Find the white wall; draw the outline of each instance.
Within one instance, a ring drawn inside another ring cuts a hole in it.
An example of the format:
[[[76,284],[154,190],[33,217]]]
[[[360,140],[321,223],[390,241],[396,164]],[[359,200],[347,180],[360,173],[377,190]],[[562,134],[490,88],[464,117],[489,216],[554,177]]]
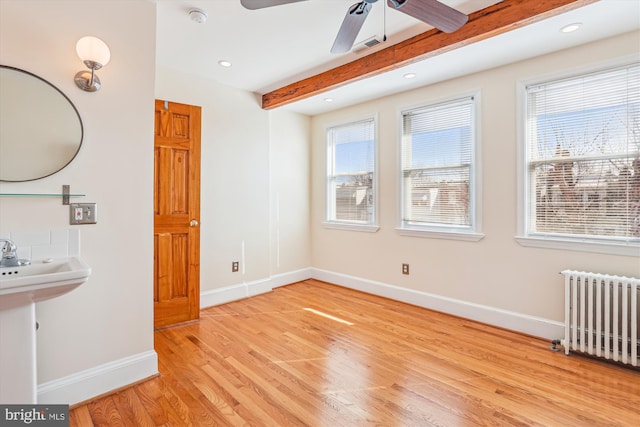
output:
[[[458,313],[465,315],[481,314],[478,318],[491,322],[494,314],[502,316],[507,326],[541,336],[550,334],[538,324],[560,322],[563,318],[563,280],[559,272],[568,268],[640,277],[640,261],[639,257],[606,255],[583,252],[523,247],[514,240],[517,230],[517,111],[516,88],[518,80],[561,72],[638,52],[638,33],[624,35],[537,58],[440,83],[313,117],[312,122],[312,196],[311,200],[312,264],[321,278],[341,280],[353,286],[389,295],[401,295],[410,302],[428,301],[423,305],[449,308],[465,306]],[[478,242],[469,242],[401,236],[393,229],[397,226],[398,180],[398,111],[402,108],[476,90],[481,92],[481,115],[483,231],[487,237]],[[324,196],[324,167],[325,127],[330,124],[377,112],[379,119],[379,197],[380,229],[376,234],[323,228]],[[531,328],[521,327],[507,320],[521,316],[537,326]],[[411,275],[401,275],[401,263],[410,263]]]
[[[308,276],[311,264],[317,277],[340,278],[345,285],[362,283],[402,290],[417,301],[426,294],[558,322],[562,318],[561,281],[558,271],[565,268],[588,269],[636,276],[640,275],[638,258],[522,247],[516,243],[516,80],[562,71],[637,51],[637,34],[622,36],[525,62],[514,64],[310,118],[283,111],[263,111],[254,95],[201,78],[164,69],[157,70],[154,82],[155,4],[145,1],[59,1],[1,0],[0,5],[0,63],[26,69],[49,80],[69,96],[79,110],[85,124],[85,139],[79,155],[69,167],[49,178],[27,183],[0,183],[0,192],[58,192],[62,184],[71,184],[72,190],[88,194],[82,200],[99,202],[99,225],[69,227],[67,210],[58,199],[0,198],[0,232],[74,228],[81,230],[82,255],[94,269],[88,284],[61,298],[38,305],[39,384],[47,386],[49,401],[78,402],[118,386],[103,379],[112,372],[127,371],[117,380],[134,380],[148,371],[153,352],[153,215],[153,98],[203,106],[202,137],[201,288],[206,306],[266,290]],[[472,90],[482,90],[483,222],[484,239],[476,243],[399,236],[395,233],[397,193],[397,108]],[[324,208],[324,130],[327,123],[338,122],[378,112],[380,143],[380,232],[364,233],[324,229],[321,225]],[[71,78],[82,66],[74,51],[77,39],[88,34],[99,36],[111,46],[112,62],[99,72],[104,84],[100,92],[91,94],[77,90]],[[85,384],[84,394],[65,398],[61,380]],[[411,263],[411,276],[400,275],[400,263]],[[240,273],[231,273],[231,261],[243,261]],[[100,381],[91,383],[88,373],[97,373]]]
[[[57,1],[1,0],[0,5],[0,63],[30,71],[51,82],[69,97],[78,109],[84,125],[84,140],[77,158],[64,170],[47,178],[27,183],[0,183],[0,193],[59,193],[63,184],[70,184],[72,192],[85,193],[86,197],[74,201],[98,202],[99,220],[97,225],[69,226],[68,211],[59,198],[0,198],[0,232],[53,230],[73,228],[81,231],[81,254],[94,270],[88,282],[65,296],[37,305],[36,312],[40,327],[37,337],[38,353],[38,384],[48,386],[44,400],[73,403],[152,374],[157,370],[153,340],[153,119],[155,48],[155,4],[145,1]],[[104,40],[112,50],[111,62],[98,72],[104,87],[97,93],[83,92],[74,85],[73,75],[85,67],[75,53],[76,40],[86,35],[94,35]],[[110,379],[93,383],[84,377],[86,387],[75,394],[65,394],[65,387],[58,380],[80,381],[78,375],[99,369]],[[134,370],[123,374],[120,368],[134,366]]]
[[[37,305],[40,401],[76,403],[157,372],[153,344],[153,102],[154,98],[202,106],[201,284],[203,307],[267,291],[273,287],[308,277],[310,261],[309,202],[309,117],[284,111],[262,111],[258,96],[204,79],[167,70],[155,70],[155,4],[145,1],[39,1],[1,0],[0,5],[0,63],[24,69],[44,77],[66,93],[79,110],[86,134],[79,155],[67,168],[51,177],[27,183],[0,183],[0,193],[59,193],[63,184],[71,184],[71,191],[87,194],[80,201],[98,202],[99,220],[98,225],[68,226],[68,208],[61,205],[60,198],[0,198],[0,235],[18,231],[44,231],[72,228],[81,230],[81,254],[94,269],[89,282],[68,295]],[[99,72],[104,87],[95,94],[84,93],[74,86],[73,75],[83,67],[75,52],[75,43],[83,35],[96,35],[111,47],[112,61]],[[231,273],[231,261],[242,261],[240,273]]]
[[[310,118],[299,114],[282,111],[271,111],[270,116],[271,148],[270,153],[271,197],[271,275],[281,275],[308,268],[311,264],[310,255],[310,235],[309,222],[310,208],[309,189],[310,171],[309,150]]]
[[[202,106],[201,234],[201,306],[205,307],[264,292],[283,283],[273,277],[309,268],[310,261],[308,211],[308,182],[309,172],[308,153],[309,117],[284,111],[264,111],[257,95],[223,85],[211,80],[164,68],[158,68],[156,76],[156,95],[158,99]],[[232,261],[240,261],[240,272],[231,272]],[[288,282],[296,280],[290,274]]]
[[[268,114],[259,107],[253,94],[231,88],[197,76],[160,68],[156,72],[156,95],[158,99],[202,106],[201,169],[201,290],[205,292],[212,289],[237,283],[243,280],[254,280],[269,276],[269,250],[269,169]],[[245,261],[239,273],[231,273],[231,261],[242,261],[242,247],[244,241]]]

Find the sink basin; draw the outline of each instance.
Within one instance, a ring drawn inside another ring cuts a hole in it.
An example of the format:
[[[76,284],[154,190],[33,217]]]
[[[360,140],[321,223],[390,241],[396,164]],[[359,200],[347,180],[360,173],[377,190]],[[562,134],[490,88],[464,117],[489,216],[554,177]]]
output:
[[[46,300],[67,293],[87,281],[92,269],[79,257],[69,257],[52,260],[36,261],[32,265],[13,267],[0,267],[0,309],[12,307]]]
[[[0,267],[0,343],[0,404],[37,404],[36,320],[35,303],[53,298],[69,292],[87,281],[92,269],[79,257],[68,257],[53,260],[35,261],[30,266]]]

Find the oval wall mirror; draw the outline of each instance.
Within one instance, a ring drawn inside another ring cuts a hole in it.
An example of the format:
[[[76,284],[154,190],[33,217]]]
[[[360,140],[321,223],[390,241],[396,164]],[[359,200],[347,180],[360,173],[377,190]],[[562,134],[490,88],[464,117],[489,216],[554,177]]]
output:
[[[0,65],[0,181],[17,182],[36,180],[52,175],[67,166],[76,156],[82,143],[83,135],[83,126],[79,113],[67,96],[52,84],[40,77],[29,72],[9,66]]]

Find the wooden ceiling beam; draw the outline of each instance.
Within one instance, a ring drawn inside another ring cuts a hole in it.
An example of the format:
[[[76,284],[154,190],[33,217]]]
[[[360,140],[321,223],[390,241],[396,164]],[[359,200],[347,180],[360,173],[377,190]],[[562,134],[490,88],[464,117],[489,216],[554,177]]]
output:
[[[504,0],[499,3],[473,13],[469,15],[469,21],[460,29],[453,33],[445,33],[435,29],[426,32],[358,59],[349,63],[296,82],[262,95],[262,109],[272,109],[310,97],[339,87],[429,58],[530,24],[583,6],[598,0]]]

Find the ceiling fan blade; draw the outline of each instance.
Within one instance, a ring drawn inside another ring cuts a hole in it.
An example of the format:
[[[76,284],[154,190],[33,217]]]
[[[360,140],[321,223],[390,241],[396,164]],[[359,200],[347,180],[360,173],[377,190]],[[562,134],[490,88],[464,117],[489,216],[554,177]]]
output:
[[[307,0],[240,0],[242,6],[247,9],[252,10],[260,9],[275,6],[303,1]]]
[[[371,3],[366,1],[362,1],[351,6],[347,12],[331,49],[331,53],[344,53],[350,51],[359,32],[363,25],[367,16],[371,9]]]
[[[444,32],[450,33],[456,31],[468,21],[468,16],[436,0],[387,0],[387,5],[397,10],[405,13],[434,27]]]

